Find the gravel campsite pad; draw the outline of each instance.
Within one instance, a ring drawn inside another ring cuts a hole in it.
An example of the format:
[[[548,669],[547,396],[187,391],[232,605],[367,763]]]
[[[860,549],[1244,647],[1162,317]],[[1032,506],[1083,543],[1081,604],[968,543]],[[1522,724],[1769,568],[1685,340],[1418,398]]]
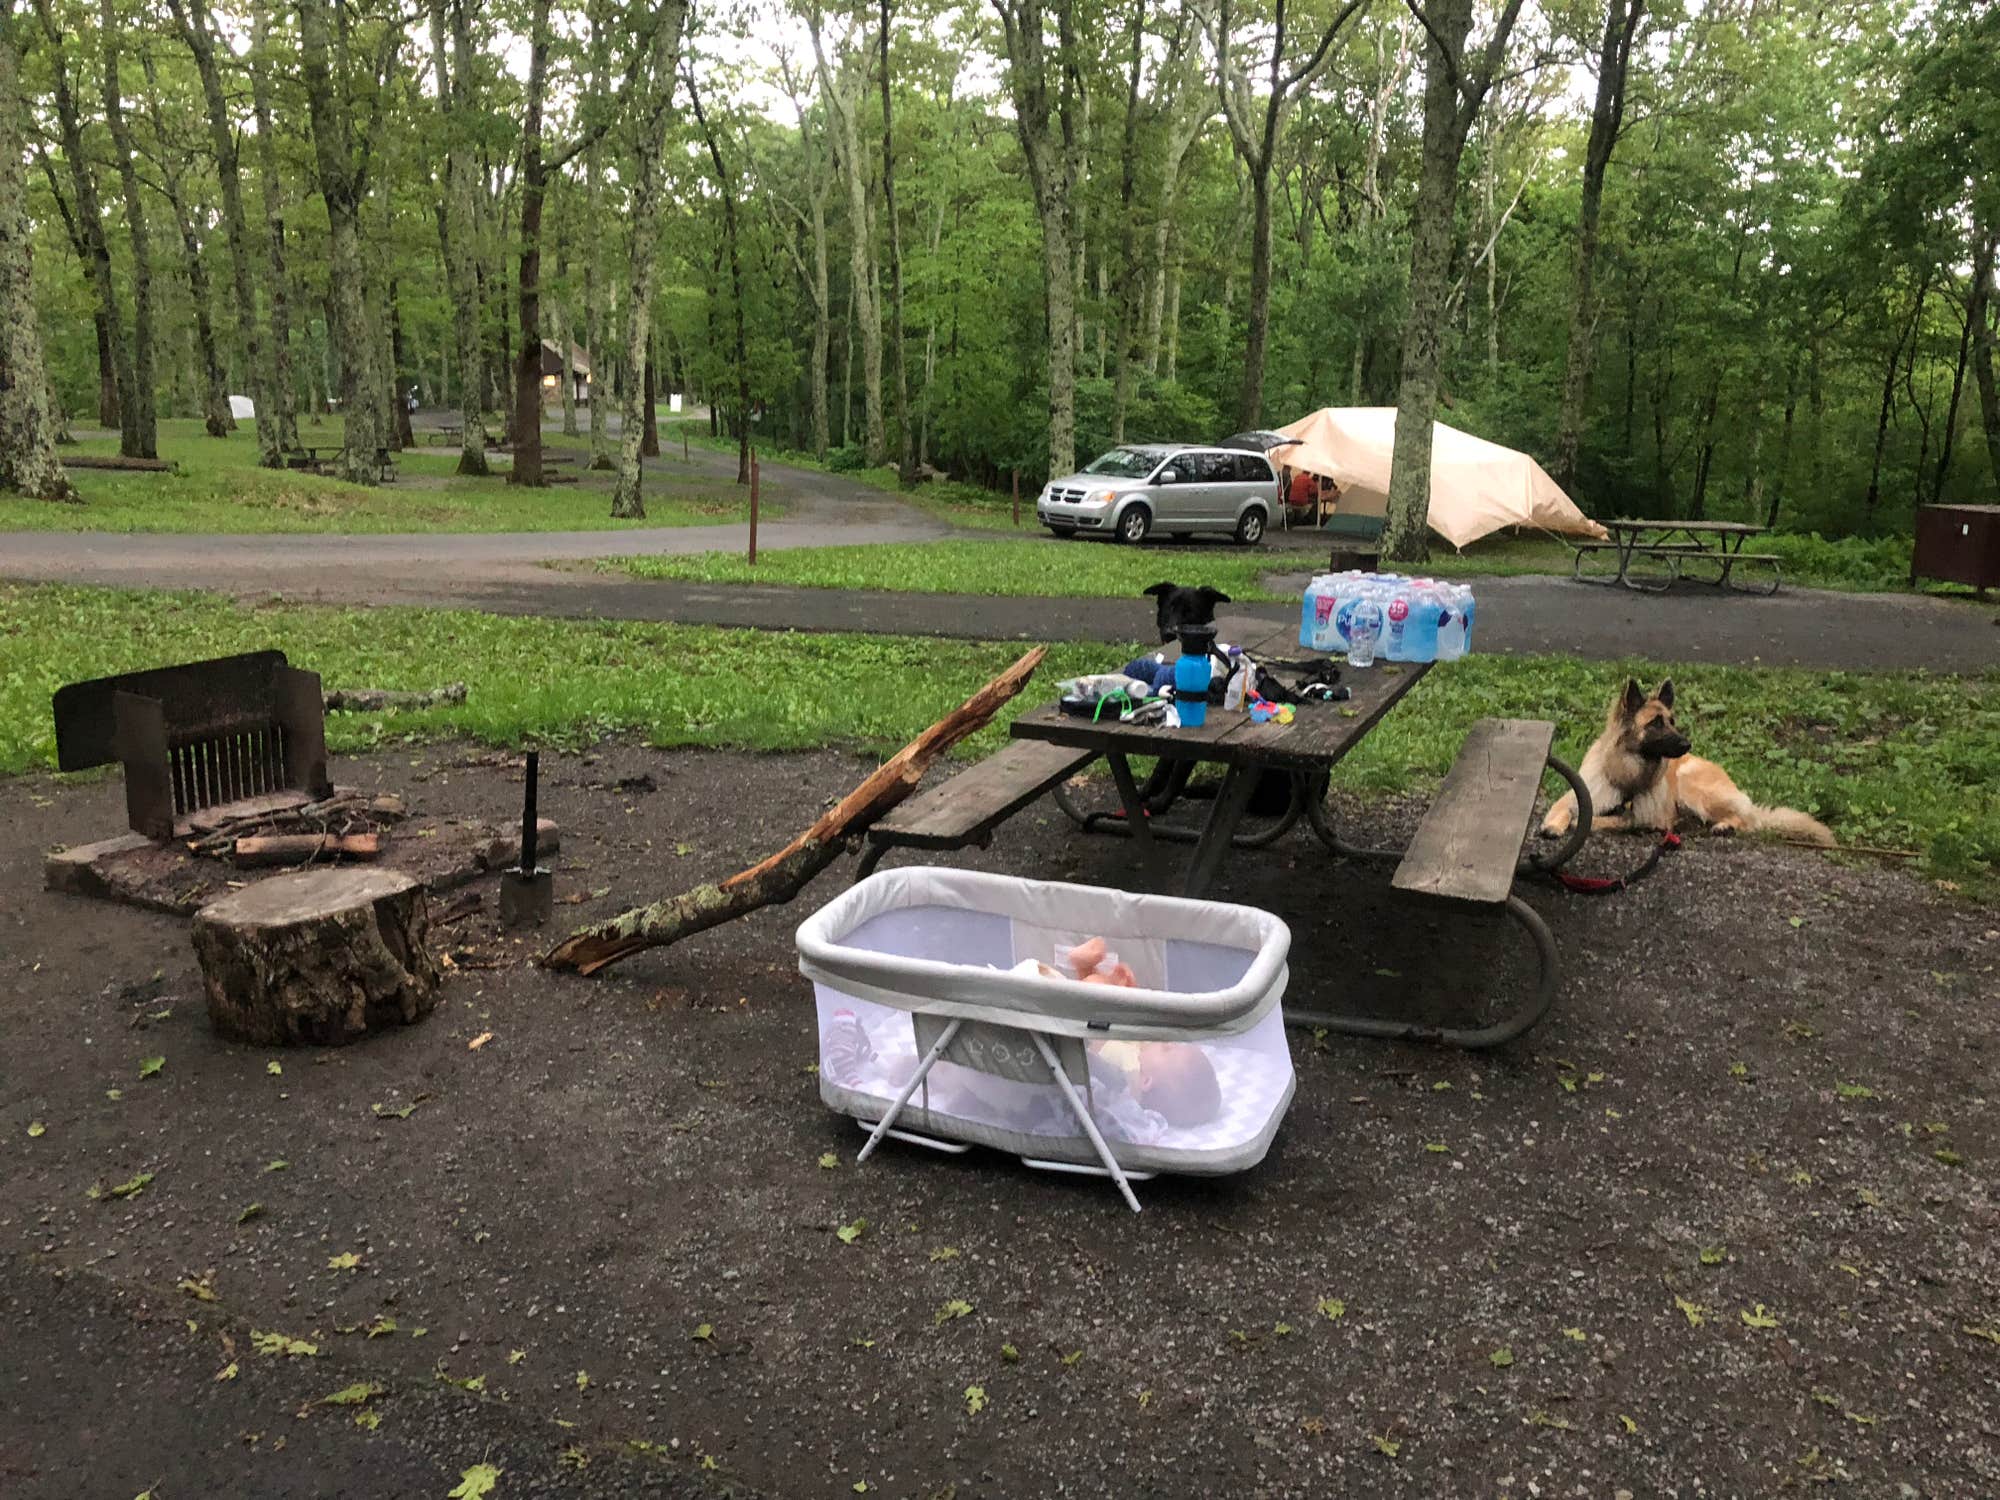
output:
[[[2000,937],[1995,915],[1901,873],[1743,841],[1694,839],[1640,887],[1600,900],[1537,891],[1568,968],[1551,1018],[1496,1056],[1292,1033],[1298,1097],[1267,1162],[1238,1178],[1144,1182],[1136,1219],[1104,1183],[894,1145],[857,1168],[858,1131],[818,1103],[811,992],[795,970],[792,927],[842,884],[841,866],[801,900],[584,981],[528,969],[484,909],[438,930],[450,959],[443,1002],[425,1022],[339,1051],[246,1049],[211,1036],[184,921],[39,891],[42,852],[122,827],[117,782],[0,784],[0,1149],[0,1491],[12,1496],[448,1494],[479,1464],[501,1471],[491,1494],[954,1495],[1749,1496],[1848,1481],[1857,1496],[2000,1494],[2000,1218],[1993,1199]],[[544,758],[542,810],[563,824],[560,922],[732,872],[778,847],[866,769],[849,755],[752,756],[614,747]],[[1293,923],[1292,996],[1307,1008],[1526,980],[1516,932],[1382,900],[1380,872],[1333,867],[1297,833],[1226,868],[1217,894],[1272,908]],[[342,782],[405,793],[421,813],[505,818],[519,803],[518,763],[458,745],[340,760]],[[1044,803],[964,862],[1018,874],[1130,883],[1127,846],[1079,837]],[[1416,809],[1379,804],[1350,819],[1364,843],[1406,837]],[[1589,860],[1631,862],[1641,846],[1614,844]]]

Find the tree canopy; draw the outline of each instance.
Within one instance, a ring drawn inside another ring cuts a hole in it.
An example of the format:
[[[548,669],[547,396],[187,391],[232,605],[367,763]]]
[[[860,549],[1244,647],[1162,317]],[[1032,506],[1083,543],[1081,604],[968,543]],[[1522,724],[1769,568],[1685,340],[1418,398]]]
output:
[[[1030,485],[1121,439],[1204,439],[1346,403],[1424,411],[1539,456],[1595,514],[1742,515],[1841,533],[1907,530],[1915,504],[2000,496],[1993,281],[2000,204],[2000,12],[1978,0],[1687,1],[1253,0],[925,0],[684,5],[683,0],[292,0],[6,0],[7,97],[24,171],[8,188],[27,232],[0,238],[10,277],[32,274],[45,400],[119,428],[126,452],[150,453],[156,412],[229,427],[228,394],[255,397],[264,462],[296,444],[298,414],[334,414],[346,433],[343,473],[369,483],[407,432],[407,397],[461,413],[466,471],[506,437],[531,484],[546,385],[636,514],[653,394],[687,393],[746,442],[1003,484],[1014,470]],[[581,412],[570,366],[590,371]]]

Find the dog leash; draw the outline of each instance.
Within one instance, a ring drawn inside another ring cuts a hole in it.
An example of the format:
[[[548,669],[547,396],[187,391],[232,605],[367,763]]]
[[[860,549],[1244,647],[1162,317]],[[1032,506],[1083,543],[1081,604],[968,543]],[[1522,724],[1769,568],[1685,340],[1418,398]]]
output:
[[[1670,832],[1665,834],[1638,866],[1622,875],[1614,877],[1589,877],[1558,870],[1548,872],[1556,883],[1573,894],[1594,895],[1608,895],[1624,891],[1651,873],[1666,854],[1680,849],[1682,841],[1678,834]]]

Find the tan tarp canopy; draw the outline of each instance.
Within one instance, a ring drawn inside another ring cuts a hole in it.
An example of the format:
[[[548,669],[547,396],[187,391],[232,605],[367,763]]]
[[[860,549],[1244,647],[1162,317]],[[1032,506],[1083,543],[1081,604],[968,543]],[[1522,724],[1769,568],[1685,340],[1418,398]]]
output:
[[[1555,533],[1605,539],[1606,530],[1584,515],[1533,458],[1440,423],[1434,423],[1428,526],[1457,548],[1507,526],[1528,526]],[[1339,485],[1336,513],[1380,516],[1386,512],[1396,420],[1395,408],[1325,408],[1276,431],[1299,442],[1271,450],[1273,464],[1325,476]]]

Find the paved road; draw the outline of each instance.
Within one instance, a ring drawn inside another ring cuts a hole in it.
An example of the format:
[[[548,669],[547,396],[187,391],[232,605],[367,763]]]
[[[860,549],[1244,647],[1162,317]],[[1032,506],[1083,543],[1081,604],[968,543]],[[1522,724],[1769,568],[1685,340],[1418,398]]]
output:
[[[53,533],[0,533],[0,579],[222,590],[243,597],[470,608],[499,613],[994,639],[1133,640],[1150,634],[1151,601],[997,598],[642,581],[581,566],[596,557],[744,549],[748,529],[732,525],[600,532],[202,536]],[[1548,576],[1478,579],[1478,646],[1483,651],[1854,669],[1978,672],[2000,668],[2000,634],[1989,610],[1922,596],[1840,594],[1790,588],[1770,599],[1689,585],[1674,593],[1642,595]],[[854,480],[769,464],[765,471],[795,496],[788,519],[759,528],[763,549],[915,541],[965,534]],[[1198,584],[1206,546],[1158,547],[1163,576]],[[733,474],[733,457],[696,451],[697,470]],[[1291,567],[1299,544],[1274,533],[1273,565]],[[1262,606],[1242,611],[1272,620],[1290,617],[1284,607]],[[1303,587],[1303,574],[1274,579],[1286,591]],[[1022,545],[1103,545],[1024,540]]]

